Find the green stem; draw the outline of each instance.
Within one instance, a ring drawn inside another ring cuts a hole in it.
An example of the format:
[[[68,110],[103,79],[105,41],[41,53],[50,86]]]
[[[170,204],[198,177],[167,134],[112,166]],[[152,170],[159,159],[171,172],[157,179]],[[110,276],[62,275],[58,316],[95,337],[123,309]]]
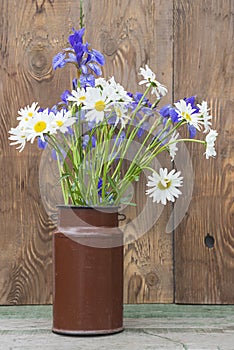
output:
[[[80,0],[80,28],[83,28],[83,16],[84,18],[83,9],[83,0]]]

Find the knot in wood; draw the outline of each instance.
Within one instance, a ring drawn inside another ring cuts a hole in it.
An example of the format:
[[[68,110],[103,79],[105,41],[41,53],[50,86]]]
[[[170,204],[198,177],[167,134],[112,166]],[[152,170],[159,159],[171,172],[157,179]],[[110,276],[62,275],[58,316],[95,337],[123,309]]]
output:
[[[51,62],[48,61],[48,51],[46,47],[42,46],[35,46],[29,51],[28,58],[28,67],[29,73],[34,79],[38,81],[47,80],[51,78],[52,72],[52,67]]]
[[[116,41],[113,39],[107,39],[105,42],[103,50],[106,55],[108,56],[112,56],[117,50],[118,49]]]
[[[34,71],[43,71],[47,65],[47,59],[43,51],[41,50],[36,50],[38,51],[34,51],[31,56],[31,66]]]
[[[159,283],[159,279],[155,272],[150,272],[146,275],[145,280],[145,282],[148,287],[151,287],[157,285]]]

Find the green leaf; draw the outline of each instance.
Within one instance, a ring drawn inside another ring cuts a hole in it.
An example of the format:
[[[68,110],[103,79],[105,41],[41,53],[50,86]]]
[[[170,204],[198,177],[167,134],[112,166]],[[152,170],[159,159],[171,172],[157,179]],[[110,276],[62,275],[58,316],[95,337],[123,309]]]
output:
[[[122,204],[136,207],[137,206],[136,203],[130,202],[120,201],[120,204]]]

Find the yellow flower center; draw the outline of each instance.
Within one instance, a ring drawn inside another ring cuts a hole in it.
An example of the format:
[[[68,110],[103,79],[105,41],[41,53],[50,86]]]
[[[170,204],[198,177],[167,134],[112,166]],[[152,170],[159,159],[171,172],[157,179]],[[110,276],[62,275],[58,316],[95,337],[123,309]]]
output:
[[[39,133],[45,130],[47,125],[46,122],[42,121],[38,121],[34,126],[34,130],[38,133]]]
[[[33,115],[33,112],[29,111],[27,115],[30,117],[34,116]]]
[[[122,115],[122,113],[120,109],[120,108],[116,108],[116,113],[118,118],[119,116],[119,119]]]
[[[165,184],[166,185],[162,184],[161,180],[158,184],[158,188],[161,190],[164,190],[170,187],[171,183],[171,180],[167,179],[164,179]]]
[[[57,126],[59,127],[63,126],[64,122],[63,124],[63,121],[59,120],[57,121],[56,122]]]
[[[102,112],[105,108],[105,102],[102,100],[100,100],[96,102],[95,105],[95,109],[100,112]]]
[[[191,121],[191,117],[189,113],[185,112],[182,112],[182,116],[188,121]]]
[[[86,96],[82,96],[80,97],[79,98],[80,101],[85,101],[86,100]]]

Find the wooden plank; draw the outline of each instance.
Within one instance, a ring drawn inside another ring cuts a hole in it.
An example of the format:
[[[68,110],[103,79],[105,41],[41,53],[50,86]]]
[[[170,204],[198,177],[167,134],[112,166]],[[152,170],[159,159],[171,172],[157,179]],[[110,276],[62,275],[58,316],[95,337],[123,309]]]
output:
[[[92,42],[93,46],[105,54],[106,62],[104,69],[104,76],[109,77],[114,75],[116,80],[131,92],[140,91],[138,74],[139,68],[147,64],[157,73],[157,78],[169,88],[169,95],[164,99],[165,103],[171,102],[172,94],[172,57],[173,49],[172,44],[173,22],[172,16],[173,10],[173,1],[129,0],[117,1],[99,0],[95,1],[87,0],[84,3],[85,25],[87,29],[86,34],[87,40]],[[172,302],[173,296],[172,249],[172,235],[165,235],[165,229],[169,216],[169,208],[165,209],[157,222],[153,224],[154,218],[159,210],[156,205],[148,204],[146,208],[145,189],[146,180],[143,176],[138,184],[131,189],[137,204],[137,208],[126,208],[124,211],[127,217],[127,222],[123,224],[122,228],[124,232],[125,239],[128,243],[125,248],[125,273],[124,300],[129,303]]]
[[[193,320],[194,324],[196,324],[202,320],[212,319],[215,324],[228,324],[232,326],[234,322],[234,305],[194,305],[172,304],[124,304],[124,318],[127,319],[133,318],[134,319],[143,319],[147,318],[154,319],[160,319],[166,322],[175,319],[182,323],[184,319],[189,320]],[[5,319],[52,319],[52,305],[17,305],[15,306],[0,306],[0,319],[4,320]],[[175,321],[173,326],[176,326]]]
[[[211,107],[214,128],[218,130],[219,136],[217,143],[217,158],[207,160],[202,157],[203,149],[197,150],[197,145],[189,147],[193,164],[195,182],[192,201],[188,211],[182,222],[175,232],[175,269],[176,303],[234,303],[234,256],[233,225],[232,220],[234,213],[233,201],[234,185],[234,148],[233,143],[234,125],[232,121],[234,103],[233,76],[233,21],[234,1],[221,0],[203,1],[175,0],[175,17],[174,81],[175,99],[185,96],[197,95],[199,99],[205,99]],[[208,234],[214,238],[214,248],[208,248],[203,241]]]
[[[71,27],[79,17],[79,5],[76,0],[58,1],[12,1],[1,1],[0,12],[1,34],[0,38],[1,56],[0,110],[1,126],[0,138],[1,194],[1,208],[0,213],[1,227],[0,244],[1,248],[0,263],[0,302],[5,304],[46,303],[51,302],[52,287],[51,270],[51,233],[54,227],[43,207],[40,195],[38,173],[41,152],[33,145],[20,154],[14,148],[9,146],[8,131],[11,127],[16,125],[17,112],[20,107],[29,104],[33,101],[39,101],[42,107],[51,107],[57,102],[62,91],[69,86],[69,69],[67,75],[52,71],[52,58],[64,45]]]

